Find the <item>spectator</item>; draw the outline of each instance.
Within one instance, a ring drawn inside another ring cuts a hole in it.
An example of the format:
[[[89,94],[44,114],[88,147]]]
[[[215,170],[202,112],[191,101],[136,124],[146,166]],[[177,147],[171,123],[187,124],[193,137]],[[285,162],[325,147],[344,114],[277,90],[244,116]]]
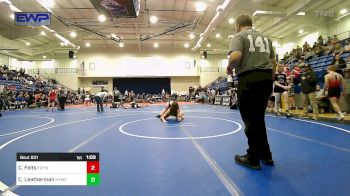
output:
[[[319,119],[318,118],[318,107],[317,103],[315,99],[315,93],[317,80],[317,76],[316,75],[312,69],[311,66],[305,64],[303,67],[303,71],[300,75],[298,79],[300,81],[301,85],[302,96],[302,100],[304,100],[303,114],[299,117],[303,118],[307,118],[308,116],[308,108],[309,102],[312,107],[313,111],[313,115],[312,119],[315,120]]]
[[[16,98],[15,110],[16,109],[21,109],[25,107],[26,107],[27,103],[25,100],[24,96],[23,98],[23,93],[20,93]]]
[[[339,41],[338,37],[336,36],[338,35],[334,35],[332,39],[332,42],[334,42],[338,43]]]
[[[295,100],[294,84],[293,77],[295,76],[291,75],[288,77],[287,78],[287,84],[289,88],[288,91],[288,102],[289,110],[293,110],[296,109]]]
[[[337,67],[334,65],[330,65],[327,70],[328,74],[326,74],[324,78],[325,82],[324,89],[326,96],[328,96],[330,102],[334,110],[337,114],[338,115],[337,120],[339,120],[339,121],[344,119],[344,116],[339,106],[339,98],[341,94],[341,88],[342,86],[344,90],[345,88],[345,82],[341,74],[337,73],[336,71]]]
[[[274,87],[275,105],[274,111],[277,116],[281,115],[280,114],[280,109],[281,101],[284,100],[284,102],[286,105],[286,116],[289,117],[290,117],[290,115],[288,105],[288,97],[287,92],[289,89],[288,85],[287,84],[287,78],[285,74],[283,72],[284,68],[283,65],[279,65],[277,69],[277,73],[275,74],[274,83]]]
[[[350,45],[348,40],[345,41],[344,50],[345,52],[349,52],[350,50]]]
[[[319,86],[321,85],[316,85],[316,92],[315,90],[317,104],[318,104],[319,111],[320,113],[324,113],[325,109],[328,113],[329,109],[329,102],[325,95],[324,90]]]
[[[337,54],[333,60],[331,64],[331,65],[335,65],[336,67],[336,72],[342,75],[343,75],[342,71],[345,67],[346,69],[346,62],[341,58],[340,54]]]
[[[341,45],[340,43],[336,43],[334,47],[334,55],[340,54],[339,55],[343,53],[344,51],[344,50]]]
[[[322,35],[319,36],[317,41],[318,45],[322,46],[324,43],[323,44],[324,41]]]
[[[346,68],[344,71],[345,75],[344,79],[345,83],[345,88],[343,89],[344,99],[345,97],[346,109],[346,114],[349,115],[350,113],[350,68]]]

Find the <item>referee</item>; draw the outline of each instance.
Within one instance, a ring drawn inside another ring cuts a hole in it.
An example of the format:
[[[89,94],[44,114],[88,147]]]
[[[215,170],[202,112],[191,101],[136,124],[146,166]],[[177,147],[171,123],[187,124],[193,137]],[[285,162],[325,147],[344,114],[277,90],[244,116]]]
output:
[[[232,74],[234,68],[238,78],[238,91],[239,107],[242,119],[245,125],[245,133],[247,137],[249,147],[246,155],[236,155],[234,158],[236,163],[252,169],[259,170],[261,169],[260,160],[265,164],[270,165],[274,164],[267,139],[265,121],[265,112],[271,92],[272,92],[273,82],[276,66],[275,56],[271,41],[269,38],[252,29],[252,18],[248,15],[241,15],[236,20],[237,33],[231,41],[229,53],[229,64],[227,67],[227,74]]]

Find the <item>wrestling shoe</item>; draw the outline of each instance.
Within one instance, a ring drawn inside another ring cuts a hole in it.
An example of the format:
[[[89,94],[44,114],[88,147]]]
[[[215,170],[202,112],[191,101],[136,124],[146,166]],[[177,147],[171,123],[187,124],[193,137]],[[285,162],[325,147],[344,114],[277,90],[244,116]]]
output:
[[[341,115],[338,115],[337,118],[338,121],[342,121],[345,117],[342,113]]]
[[[287,118],[291,117],[291,114],[288,112],[286,112],[286,116]]]

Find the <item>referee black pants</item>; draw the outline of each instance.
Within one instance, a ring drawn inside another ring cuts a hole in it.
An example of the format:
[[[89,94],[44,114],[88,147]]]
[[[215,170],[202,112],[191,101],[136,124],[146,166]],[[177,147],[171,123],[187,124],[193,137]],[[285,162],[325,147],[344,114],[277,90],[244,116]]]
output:
[[[257,70],[251,71],[238,75],[238,89],[239,107],[242,119],[245,124],[245,133],[247,137],[249,149],[247,150],[249,162],[253,164],[258,164],[261,159],[268,160],[273,159],[270,150],[267,138],[265,122],[265,112],[272,89],[273,84],[272,75],[272,70]]]
[[[67,97],[59,97],[59,106],[62,112],[65,108],[66,98]]]

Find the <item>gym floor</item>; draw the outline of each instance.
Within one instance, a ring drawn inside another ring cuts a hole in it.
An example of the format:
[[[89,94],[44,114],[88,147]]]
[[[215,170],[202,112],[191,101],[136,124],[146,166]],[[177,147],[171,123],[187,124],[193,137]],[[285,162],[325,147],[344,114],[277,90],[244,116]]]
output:
[[[155,117],[164,106],[156,105],[139,109],[107,109],[102,113],[97,113],[95,107],[77,108],[68,108],[64,111],[47,112],[43,109],[10,112],[1,117],[0,140],[0,154],[1,160],[0,181],[9,187],[14,194],[27,196],[36,195],[139,195],[255,195],[350,195],[350,125],[281,117],[266,114],[269,140],[276,166],[262,166],[262,171],[255,171],[235,164],[232,157],[236,154],[244,154],[248,144],[244,133],[244,126],[238,111],[219,106],[196,104],[180,104],[181,109],[185,112],[185,119],[181,124],[170,118],[168,123],[162,123]],[[100,185],[95,187],[83,186],[16,186],[16,152],[100,152]]]

